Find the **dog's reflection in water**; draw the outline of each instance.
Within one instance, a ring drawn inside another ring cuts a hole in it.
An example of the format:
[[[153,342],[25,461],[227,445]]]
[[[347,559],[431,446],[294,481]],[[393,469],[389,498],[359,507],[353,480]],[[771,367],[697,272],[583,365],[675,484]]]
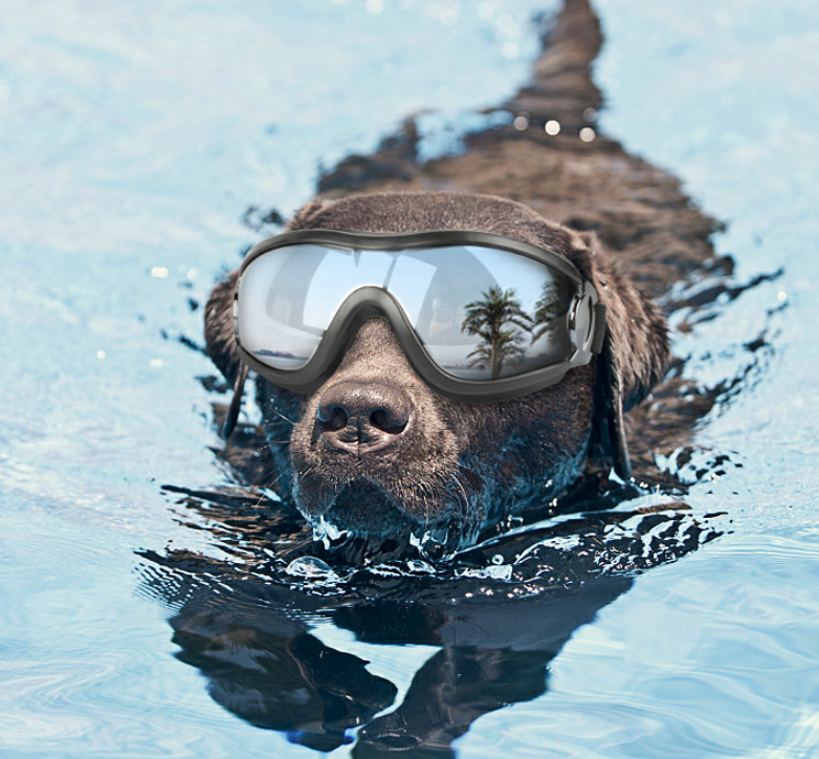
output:
[[[674,503],[667,509],[648,513],[600,512],[494,540],[443,564],[427,563],[421,572],[413,570],[419,561],[394,561],[368,569],[354,569],[336,584],[301,582],[260,548],[254,560],[233,564],[185,553],[147,554],[141,571],[148,591],[176,610],[170,620],[178,659],[199,669],[207,679],[210,696],[224,708],[257,727],[283,732],[294,742],[325,752],[355,740],[355,757],[413,749],[412,756],[454,756],[451,744],[482,714],[541,695],[547,689],[548,665],[575,631],[631,586],[635,572],[679,557],[719,534],[715,526],[693,518]],[[397,685],[367,668],[367,660],[327,645],[311,631],[326,623],[351,631],[359,641],[383,645],[425,645],[439,648],[418,668],[402,701],[396,704]],[[203,509],[211,525],[217,512],[229,520],[216,529],[242,536],[245,559],[254,552],[251,513],[260,507],[246,506],[248,531],[242,528],[242,509],[202,501],[186,498],[186,504]],[[315,563],[325,567],[326,552]]]

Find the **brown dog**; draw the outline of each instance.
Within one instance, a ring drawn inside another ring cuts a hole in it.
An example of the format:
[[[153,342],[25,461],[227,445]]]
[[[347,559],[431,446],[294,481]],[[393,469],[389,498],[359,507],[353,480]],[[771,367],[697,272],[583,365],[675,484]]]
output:
[[[354,196],[329,203],[313,202],[301,210],[288,225],[290,230],[322,228],[391,233],[455,229],[495,233],[556,251],[574,264],[593,285],[606,309],[607,330],[603,352],[589,365],[573,369],[558,384],[513,400],[488,403],[460,403],[438,396],[415,375],[387,322],[374,318],[363,325],[334,374],[312,395],[300,396],[259,379],[257,389],[264,428],[273,453],[280,495],[294,503],[311,523],[358,534],[426,537],[453,547],[472,543],[481,529],[533,504],[547,502],[579,476],[589,458],[626,475],[629,468],[622,414],[644,397],[663,374],[669,356],[665,322],[658,309],[624,276],[593,234],[576,232],[545,219],[519,203],[488,196],[445,193],[386,193]],[[208,352],[225,377],[234,382],[241,368],[233,332],[232,307],[236,274],[215,287],[205,313]],[[343,423],[329,420],[321,411],[332,406],[346,409]]]
[[[719,535],[717,525],[667,502],[643,515],[644,504],[601,514],[602,507],[636,496],[639,487],[612,487],[605,477],[583,476],[587,461],[627,472],[624,421],[632,448],[634,480],[679,496],[686,482],[658,463],[665,457],[681,470],[694,466],[697,480],[724,466],[726,455],[705,463],[692,433],[722,391],[703,388],[684,376],[680,359],[647,401],[632,409],[661,375],[668,356],[664,321],[635,287],[661,300],[682,331],[730,285],[731,260],[714,257],[709,237],[719,227],[681,191],[679,182],[600,133],[595,118],[602,99],[589,74],[602,37],[589,0],[565,0],[528,84],[504,105],[510,124],[466,137],[464,153],[420,163],[413,120],[371,155],[349,157],[319,180],[319,201],[298,212],[288,228],[335,227],[363,230],[469,229],[492,232],[550,248],[566,257],[592,282],[607,308],[605,350],[590,364],[570,371],[560,383],[513,401],[461,404],[437,396],[416,377],[386,322],[365,322],[333,376],[311,396],[301,397],[258,379],[256,387],[269,447],[256,424],[242,424],[218,455],[234,483],[275,488],[316,524],[327,520],[356,532],[409,538],[434,526],[434,538],[450,545],[471,543],[481,524],[510,526],[505,516],[528,507],[526,528],[480,544],[419,578],[415,562],[391,561],[392,540],[351,540],[327,552],[295,509],[266,505],[256,489],[217,488],[217,492],[172,488],[227,554],[226,560],[173,549],[153,560],[166,569],[144,573],[147,586],[177,612],[171,621],[179,658],[201,670],[217,703],[254,725],[287,733],[289,739],[325,752],[347,743],[349,730],[358,728],[354,756],[381,755],[390,749],[450,757],[453,743],[483,713],[537,697],[547,688],[549,663],[575,631],[632,585],[632,574],[681,557]],[[438,650],[416,671],[400,705],[394,684],[370,673],[367,661],[322,643],[312,628],[319,618],[367,643],[434,646]],[[216,286],[205,313],[208,352],[228,380],[243,380],[231,325],[235,274]],[[583,512],[575,518],[531,525],[554,510]],[[577,484],[553,508],[549,498],[577,477]],[[336,422],[323,409],[337,406],[349,412]]]

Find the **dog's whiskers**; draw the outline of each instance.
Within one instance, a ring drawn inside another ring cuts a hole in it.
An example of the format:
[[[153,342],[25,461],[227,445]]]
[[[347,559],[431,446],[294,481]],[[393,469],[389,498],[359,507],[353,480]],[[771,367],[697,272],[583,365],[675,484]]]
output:
[[[296,422],[290,419],[277,409],[271,408],[270,410],[284,421],[288,423],[293,426],[296,426]]]
[[[459,476],[459,472],[452,472],[450,476],[451,481],[453,481],[457,487],[456,495],[460,496],[459,500],[463,513],[467,513],[469,502],[469,498],[466,489]]]
[[[288,474],[287,470],[282,470],[280,473],[266,484],[261,485],[260,490],[261,492],[258,500],[256,506],[260,505],[263,499],[268,497],[264,491],[271,490],[275,492],[275,486]]]

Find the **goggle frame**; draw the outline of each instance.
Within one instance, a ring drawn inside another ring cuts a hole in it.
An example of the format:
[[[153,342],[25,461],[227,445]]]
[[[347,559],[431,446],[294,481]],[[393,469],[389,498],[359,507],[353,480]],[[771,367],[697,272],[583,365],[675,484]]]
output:
[[[464,402],[490,402],[518,397],[555,384],[571,369],[589,363],[593,355],[601,351],[605,329],[605,309],[592,285],[571,262],[553,251],[500,235],[476,231],[444,230],[404,233],[380,233],[330,229],[307,229],[282,233],[261,241],[248,251],[239,270],[233,305],[234,332],[240,358],[250,368],[275,385],[300,394],[312,394],[331,377],[363,323],[372,318],[385,319],[393,330],[410,364],[425,383],[437,393],[452,400]],[[430,356],[394,296],[382,287],[363,286],[353,291],[342,303],[328,325],[314,354],[304,366],[298,369],[276,369],[260,361],[242,346],[238,318],[242,279],[249,265],[258,258],[279,248],[304,244],[319,245],[342,251],[373,251],[394,252],[473,245],[487,247],[527,257],[566,277],[575,287],[566,322],[574,352],[562,361],[519,374],[484,380],[464,379],[445,372]]]

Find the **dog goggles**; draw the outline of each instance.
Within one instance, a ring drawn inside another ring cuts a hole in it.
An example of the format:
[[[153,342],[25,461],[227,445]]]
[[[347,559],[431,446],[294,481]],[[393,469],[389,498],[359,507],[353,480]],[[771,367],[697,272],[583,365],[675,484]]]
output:
[[[276,385],[300,393],[312,393],[331,376],[364,320],[381,317],[389,323],[417,374],[435,391],[457,401],[493,401],[522,395],[558,382],[570,368],[586,364],[600,350],[605,329],[605,311],[594,290],[570,262],[553,252],[494,234],[458,231],[388,234],[316,229],[284,233],[261,242],[249,251],[240,269],[234,304],[234,327],[240,355],[247,365]]]

